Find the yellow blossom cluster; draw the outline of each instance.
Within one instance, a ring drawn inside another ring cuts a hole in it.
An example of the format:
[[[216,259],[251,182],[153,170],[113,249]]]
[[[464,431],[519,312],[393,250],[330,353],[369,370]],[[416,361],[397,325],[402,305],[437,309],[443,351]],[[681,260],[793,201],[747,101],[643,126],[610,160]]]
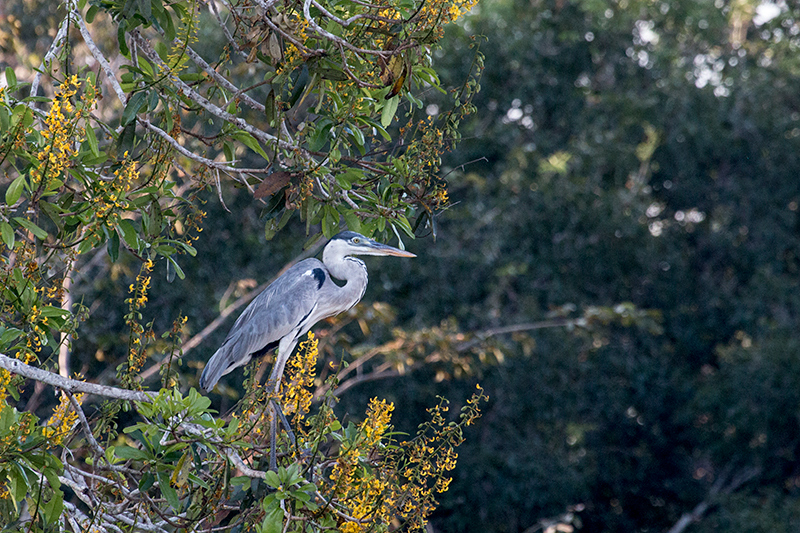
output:
[[[144,350],[143,337],[146,337],[144,328],[139,322],[141,315],[139,311],[146,303],[148,299],[147,295],[151,282],[150,274],[154,265],[153,260],[147,259],[142,265],[136,279],[135,283],[130,284],[129,289],[131,296],[124,301],[129,305],[129,311],[125,317],[126,323],[130,328],[130,338],[128,350],[128,363],[127,370],[129,376],[135,375],[143,366],[146,358]],[[153,336],[152,330],[148,333]]]
[[[443,33],[443,26],[449,23],[457,20],[466,14],[477,4],[478,0],[434,0],[430,2],[424,2],[420,10],[418,22],[417,31],[433,31],[440,37]]]
[[[296,354],[287,362],[287,377],[284,385],[282,403],[285,415],[294,413],[294,426],[298,426],[300,421],[309,413],[313,396],[311,391],[316,375],[316,366],[318,355],[318,342],[313,333],[309,331],[307,340],[300,343]]]
[[[31,328],[31,333],[28,337],[27,344],[28,348],[37,352],[41,351],[42,345],[42,341],[45,337],[46,333],[43,328],[47,323],[47,316],[40,319],[41,311],[35,303],[31,308],[30,312],[28,315],[27,320]]]
[[[330,489],[338,493],[340,503],[344,503],[349,508],[349,515],[358,521],[344,520],[340,525],[340,530],[345,533],[359,533],[369,529],[373,520],[388,524],[392,517],[392,512],[396,499],[388,495],[392,493],[389,472],[380,468],[368,468],[362,462],[369,459],[390,427],[391,413],[394,408],[393,403],[373,398],[370,402],[365,419],[359,427],[359,436],[352,445],[343,450],[332,470],[330,478]]]
[[[398,455],[389,457],[383,464],[386,469],[394,468],[390,492],[384,496],[384,503],[393,505],[395,515],[405,521],[410,529],[424,529],[429,515],[438,504],[434,494],[446,492],[452,479],[446,474],[455,468],[458,456],[455,450],[463,441],[462,427],[469,425],[480,416],[478,402],[487,399],[479,385],[477,391],[468,401],[462,410],[459,423],[448,423],[445,416],[449,409],[446,400],[442,399],[440,403],[429,410],[430,420],[422,425],[416,437],[410,442],[399,443]]]
[[[360,426],[361,431],[364,437],[365,444],[365,448],[370,448],[377,445],[390,426],[391,418],[391,414],[394,409],[394,404],[385,400],[380,400],[376,397],[371,399],[367,412],[367,416]]]
[[[95,213],[96,221],[93,232],[98,238],[102,233],[102,224],[110,228],[119,222],[121,218],[120,211],[131,210],[132,206],[127,196],[140,176],[136,166],[136,162],[128,158],[128,152],[123,153],[124,161],[113,173],[113,180],[97,182],[95,200],[96,204]]]
[[[149,273],[152,271],[154,264],[151,259],[147,259],[143,264],[137,277],[136,282],[129,285],[129,291],[133,296],[125,301],[128,302],[132,309],[139,309],[143,307],[148,300],[147,295],[150,286],[151,280]]]
[[[8,394],[7,389],[11,382],[12,374],[8,370],[4,369],[0,369],[0,406],[6,401]]]
[[[445,185],[440,185],[436,187],[433,196],[433,200],[437,207],[446,207],[449,201],[449,197],[447,189]]]
[[[287,40],[282,63],[278,67],[277,72],[283,72],[290,71],[304,60],[301,50],[297,48],[294,44]],[[294,38],[300,43],[305,43],[308,38],[307,32],[309,24],[307,20],[299,16],[295,16],[296,22],[292,22],[290,30]]]
[[[32,188],[48,187],[52,180],[60,178],[72,159],[77,153],[77,145],[83,138],[85,134],[84,128],[80,125],[80,114],[75,112],[75,108],[71,101],[80,86],[76,74],[68,78],[57,90],[50,109],[45,120],[45,128],[41,133],[42,137],[48,142],[41,147],[36,156],[40,164],[33,168],[30,174]]]
[[[61,444],[77,422],[78,416],[77,412],[72,408],[71,403],[67,395],[62,392],[59,404],[43,428],[43,434],[47,438],[50,445],[57,446]],[[80,405],[84,398],[85,394],[76,394],[75,399]]]
[[[36,355],[48,341],[54,337],[53,330],[58,329],[62,332],[68,332],[74,323],[69,320],[71,317],[65,312],[66,323],[60,320],[50,321],[51,312],[43,312],[49,305],[60,306],[64,291],[62,278],[52,276],[42,265],[35,244],[26,240],[17,240],[14,246],[14,262],[0,255],[0,287],[11,288],[24,296],[15,298],[9,297],[11,290],[0,294],[0,318],[6,327],[13,325],[19,332],[19,343],[8,348],[10,352],[17,351],[16,356],[27,363],[36,359]],[[69,270],[72,260],[73,251],[66,251],[61,258],[65,269]],[[0,376],[0,383],[6,382]]]
[[[184,224],[184,232],[186,244],[192,245],[193,242],[199,240],[200,236],[199,235],[203,230],[202,223],[208,213],[202,210],[203,209],[195,208],[186,218]],[[194,201],[189,204],[194,206]],[[197,234],[192,234],[193,229]]]

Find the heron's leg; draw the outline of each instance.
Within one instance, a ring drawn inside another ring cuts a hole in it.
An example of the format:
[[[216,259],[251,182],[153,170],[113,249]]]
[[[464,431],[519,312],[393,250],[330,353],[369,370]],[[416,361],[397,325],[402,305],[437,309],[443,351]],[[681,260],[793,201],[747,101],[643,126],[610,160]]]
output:
[[[273,399],[272,402],[274,408],[277,412],[277,414],[280,419],[281,423],[285,429],[290,440],[293,446],[296,445],[296,439],[292,429],[288,420],[282,410],[281,406],[277,401]]]
[[[277,454],[276,450],[277,434],[277,419],[279,418],[291,442],[292,446],[296,446],[296,438],[290,425],[278,402],[274,399],[270,401],[270,409],[271,413],[270,420],[270,437],[271,441],[270,456],[270,469],[277,472]]]
[[[270,402],[270,409],[271,413],[270,420],[270,470],[277,472],[277,454],[276,450],[277,436],[277,420],[275,414],[275,407],[274,402]]]
[[[280,417],[281,422],[286,430],[292,444],[296,445],[296,438],[277,400],[272,399],[270,403],[271,416],[270,419],[270,437],[271,441],[270,454],[270,469],[277,472],[277,453],[276,449],[277,441],[277,419]],[[296,341],[292,334],[281,339],[279,345],[275,364],[274,365],[268,382],[268,386],[273,386],[275,394],[279,392],[281,380],[286,363],[296,345]]]

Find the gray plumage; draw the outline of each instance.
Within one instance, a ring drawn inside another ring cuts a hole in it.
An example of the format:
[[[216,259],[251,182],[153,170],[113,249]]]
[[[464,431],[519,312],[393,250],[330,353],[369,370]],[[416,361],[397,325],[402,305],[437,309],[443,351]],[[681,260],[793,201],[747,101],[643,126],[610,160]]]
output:
[[[222,376],[277,347],[277,357],[270,377],[277,391],[285,365],[298,341],[318,321],[350,309],[363,297],[368,281],[366,265],[351,255],[389,255],[401,257],[415,257],[415,255],[377,242],[355,232],[347,231],[335,235],[325,247],[322,261],[313,258],[304,260],[291,267],[255,298],[235,322],[224,342],[208,362],[200,378],[200,388],[210,392]],[[332,281],[331,277],[345,281],[341,287]]]

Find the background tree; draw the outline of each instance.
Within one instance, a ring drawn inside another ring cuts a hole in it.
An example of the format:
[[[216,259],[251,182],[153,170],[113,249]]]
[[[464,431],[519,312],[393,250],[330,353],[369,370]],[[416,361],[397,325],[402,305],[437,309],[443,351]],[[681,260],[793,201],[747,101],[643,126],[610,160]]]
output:
[[[799,14],[794,5],[766,2],[596,2],[498,1],[485,4],[453,33],[487,36],[481,48],[489,59],[462,144],[445,161],[452,207],[442,219],[435,254],[421,254],[421,276],[439,279],[443,288],[422,306],[454,316],[455,331],[484,333],[595,316],[601,310],[656,310],[657,327],[634,320],[594,321],[591,328],[531,330],[489,338],[506,358],[491,366],[477,366],[491,401],[478,437],[460,453],[470,465],[458,471],[451,496],[443,502],[434,525],[446,531],[530,531],[564,522],[587,531],[791,531],[797,519],[797,360],[797,217],[797,39]],[[461,75],[469,56],[456,35],[435,59],[444,80]],[[459,389],[443,383],[436,392],[448,395]],[[417,392],[429,386],[402,381]],[[418,311],[420,322],[434,318]],[[486,157],[462,169],[458,165]]]

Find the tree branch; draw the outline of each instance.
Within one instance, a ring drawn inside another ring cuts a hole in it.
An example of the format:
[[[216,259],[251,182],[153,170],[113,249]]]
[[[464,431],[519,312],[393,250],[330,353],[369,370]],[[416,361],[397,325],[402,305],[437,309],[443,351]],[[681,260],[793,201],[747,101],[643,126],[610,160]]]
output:
[[[28,365],[17,359],[0,354],[0,367],[5,369],[12,373],[50,385],[70,393],[87,393],[121,400],[150,402],[156,393],[148,391],[137,391],[102,385],[66,378],[52,372]]]
[[[712,506],[717,503],[719,494],[725,495],[730,494],[750,480],[760,474],[761,470],[759,467],[746,467],[739,471],[735,476],[731,477],[725,468],[719,477],[709,490],[707,497],[695,506],[691,512],[685,513],[682,516],[667,533],[683,533],[691,524],[699,521],[708,510]]]

